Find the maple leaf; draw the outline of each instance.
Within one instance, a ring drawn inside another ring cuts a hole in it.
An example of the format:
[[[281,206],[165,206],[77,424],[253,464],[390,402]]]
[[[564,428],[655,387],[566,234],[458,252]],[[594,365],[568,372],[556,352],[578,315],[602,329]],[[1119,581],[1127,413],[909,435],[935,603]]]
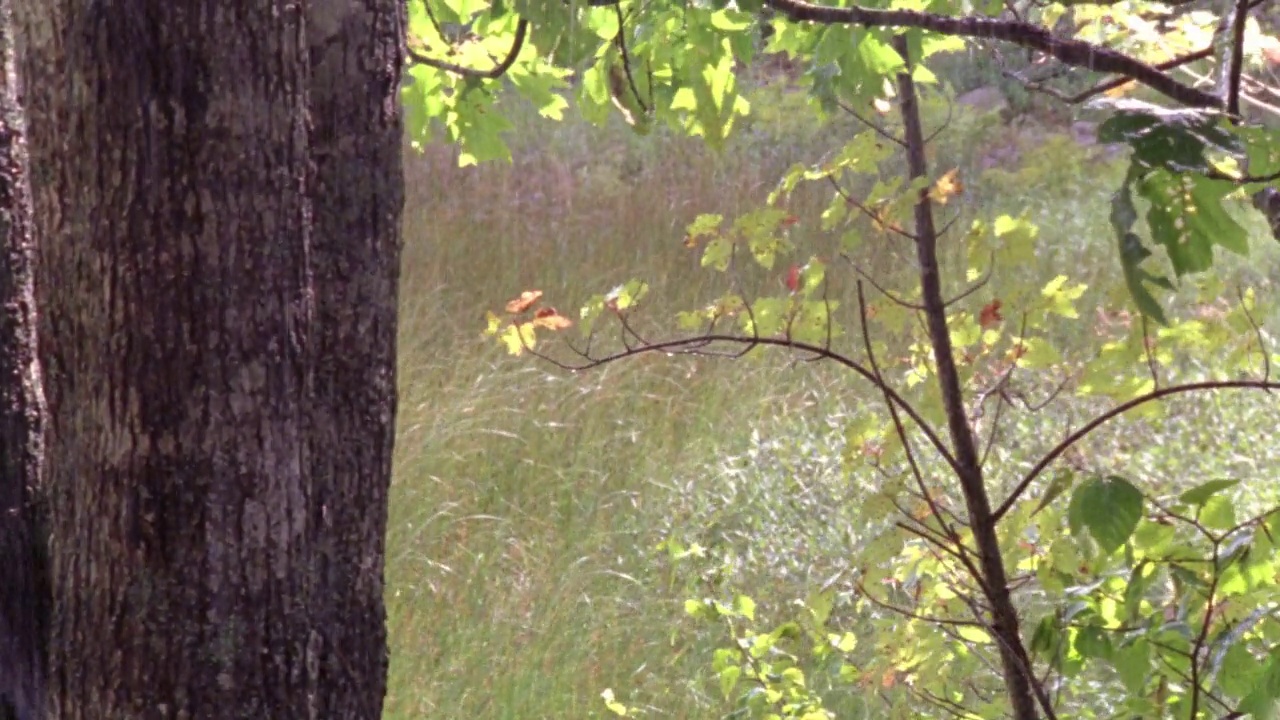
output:
[[[507,303],[505,307],[507,313],[517,314],[525,312],[537,302],[542,296],[543,292],[539,290],[529,290],[521,293],[520,297]]]
[[[1001,310],[1002,303],[999,299],[995,299],[981,309],[979,317],[979,325],[984,329],[989,328],[1003,321]]]

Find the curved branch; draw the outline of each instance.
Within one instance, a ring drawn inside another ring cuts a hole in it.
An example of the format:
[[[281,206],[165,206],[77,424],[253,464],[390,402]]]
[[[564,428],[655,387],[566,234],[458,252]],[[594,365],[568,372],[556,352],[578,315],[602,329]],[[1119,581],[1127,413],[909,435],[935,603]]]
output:
[[[411,48],[407,48],[406,54],[414,62],[465,77],[484,79],[497,79],[507,72],[514,63],[522,48],[526,38],[529,26],[529,21],[522,17],[518,22],[512,46],[505,58],[494,67],[488,70],[480,70],[425,56]]]
[[[719,333],[707,333],[697,336],[656,342],[593,358],[585,358],[582,364],[574,365],[557,360],[526,345],[523,350],[563,370],[579,372],[631,357],[651,352],[677,353],[717,343],[744,345],[744,353],[757,346],[779,347],[802,351],[834,362],[855,372],[886,394],[917,426],[952,469],[956,469],[956,460],[940,436],[916,408],[892,388],[879,382],[872,371],[849,358],[828,348],[800,341],[779,338],[749,337]]]
[[[631,67],[631,62],[625,39],[626,28],[625,23],[625,17],[620,2],[614,6],[619,28],[615,40],[620,52],[624,73],[631,92],[642,112],[649,114],[650,109],[642,97],[635,82]]]
[[[1280,383],[1264,380],[1239,380],[1235,381],[1205,381],[1161,388],[1118,405],[1095,418],[1068,436],[1041,458],[1018,483],[1009,496],[994,512],[993,519],[998,522],[1009,510],[1036,477],[1069,448],[1101,425],[1137,407],[1172,395],[1205,390],[1230,389],[1248,389],[1273,390],[1280,389]]]
[[[1200,108],[1220,108],[1223,102],[1216,95],[1182,83],[1153,66],[1113,49],[1079,40],[1057,37],[1045,28],[1031,23],[991,19],[983,17],[956,17],[905,10],[881,10],[858,7],[835,7],[818,5],[802,0],[766,0],[767,5],[795,20],[831,24],[849,24],[871,27],[920,28],[948,35],[998,40],[1041,52],[1069,65],[1125,76],[1139,82],[1187,107]]]

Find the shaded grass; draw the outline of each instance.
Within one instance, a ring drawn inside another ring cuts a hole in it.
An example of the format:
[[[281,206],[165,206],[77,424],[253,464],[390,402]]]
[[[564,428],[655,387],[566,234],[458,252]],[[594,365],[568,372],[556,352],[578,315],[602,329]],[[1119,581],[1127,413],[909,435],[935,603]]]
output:
[[[701,673],[714,638],[693,632],[682,616],[683,589],[653,547],[664,537],[703,538],[744,556],[742,581],[760,589],[766,608],[802,593],[841,561],[842,545],[829,531],[850,518],[837,504],[849,491],[839,467],[840,417],[878,399],[828,365],[791,365],[785,357],[765,355],[731,363],[654,356],[572,377],[530,360],[512,360],[480,335],[484,312],[527,288],[541,288],[562,310],[633,276],[653,282],[648,314],[661,320],[719,294],[724,286],[681,247],[682,228],[700,211],[733,215],[758,203],[791,162],[813,160],[836,145],[847,126],[821,131],[794,126],[785,115],[764,118],[721,156],[693,141],[666,137],[638,139],[617,128],[526,126],[513,165],[458,170],[447,147],[409,160],[400,360],[401,408],[388,544],[388,606],[393,658],[386,718],[585,718],[605,715],[599,692],[610,687],[664,718],[715,718],[728,710]],[[991,172],[961,203],[963,213],[1029,210],[1042,225],[1039,263],[1001,280],[1012,283],[1052,277],[1065,269],[1094,288],[1082,305],[1116,295],[1117,273],[1105,204],[1119,168],[1091,163],[1070,143],[1033,138],[1034,162]],[[1277,419],[1273,403],[1230,399],[1184,410],[1178,437],[1204,445],[1206,421],[1238,429],[1231,442],[1256,443],[1256,430]],[[983,148],[1007,135],[1006,129],[969,117],[934,155],[935,165],[959,164],[976,176]],[[1166,473],[1179,454],[1153,442],[1128,452],[1145,466]],[[897,250],[873,243],[866,250],[869,267],[905,267]],[[1119,433],[1099,436],[1094,447],[1118,455],[1127,447]],[[826,201],[819,193],[797,199],[798,212],[812,212]],[[1020,427],[1030,440],[1037,437],[1034,423]]]

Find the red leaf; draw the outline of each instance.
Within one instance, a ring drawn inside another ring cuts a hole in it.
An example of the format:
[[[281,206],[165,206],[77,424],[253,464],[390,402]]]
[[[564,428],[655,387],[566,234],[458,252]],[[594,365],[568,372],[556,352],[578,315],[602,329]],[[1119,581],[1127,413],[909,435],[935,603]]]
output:
[[[798,291],[800,286],[800,273],[801,271],[799,265],[793,264],[790,267],[786,277],[785,283],[790,292],[794,293]]]
[[[1000,312],[1002,303],[998,298],[982,308],[979,317],[979,324],[984,330],[1002,322],[1003,318]]]

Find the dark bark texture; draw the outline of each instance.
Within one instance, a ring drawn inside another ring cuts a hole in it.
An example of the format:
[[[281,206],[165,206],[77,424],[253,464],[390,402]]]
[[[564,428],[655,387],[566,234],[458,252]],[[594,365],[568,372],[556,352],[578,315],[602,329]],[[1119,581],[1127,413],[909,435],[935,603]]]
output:
[[[313,0],[307,17],[312,74],[310,103],[312,126],[314,222],[313,275],[316,314],[313,442],[310,469],[322,551],[317,568],[325,594],[316,601],[324,610],[324,661],[319,668],[321,685],[330,689],[319,717],[379,718],[385,693],[386,639],[383,594],[384,544],[394,428],[396,377],[396,319],[403,195],[401,106],[399,93],[403,53],[403,4],[397,0]]]
[[[43,716],[45,645],[49,611],[48,573],[42,502],[40,496],[42,393],[37,355],[33,275],[34,251],[24,123],[20,107],[10,0],[0,0],[0,309],[0,481],[0,720],[33,720]]]
[[[23,53],[39,247],[36,284],[48,406],[46,485],[49,491],[52,598],[49,715],[56,718],[378,718],[385,685],[386,648],[382,599],[383,538],[394,410],[394,325],[400,206],[398,86],[401,22],[396,0],[290,2],[285,0],[16,0]],[[329,70],[321,53],[341,60]]]

